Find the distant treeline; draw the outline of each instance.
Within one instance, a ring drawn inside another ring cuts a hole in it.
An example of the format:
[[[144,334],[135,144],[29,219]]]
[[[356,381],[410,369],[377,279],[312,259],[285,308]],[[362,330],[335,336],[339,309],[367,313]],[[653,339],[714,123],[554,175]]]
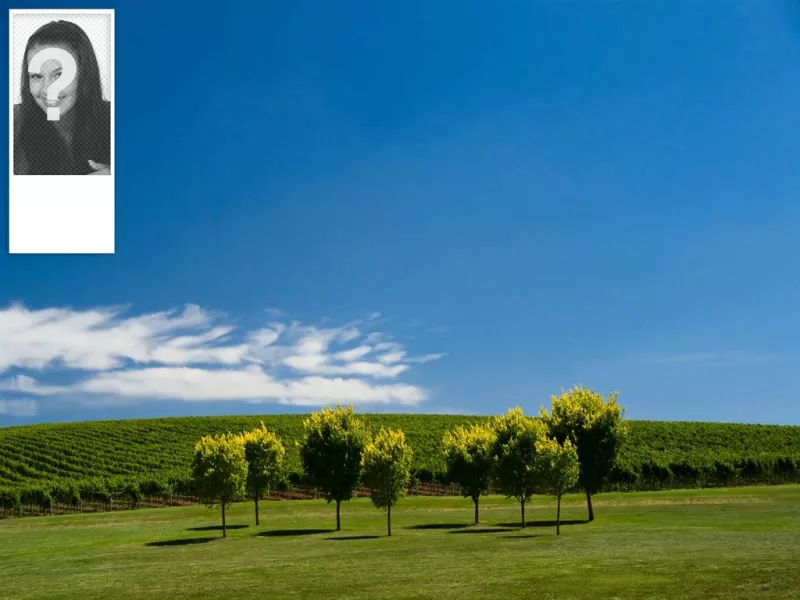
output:
[[[303,415],[262,415],[256,416],[167,418],[35,425],[0,429],[0,512],[13,515],[21,506],[38,507],[46,513],[52,505],[101,508],[134,507],[156,498],[165,505],[193,499],[193,492],[189,469],[195,442],[204,435],[255,429],[261,422],[281,437],[287,448],[287,475],[277,494],[286,497],[307,497],[311,493],[302,477],[297,442],[301,439]],[[714,423],[629,421],[629,435],[604,489],[641,490],[687,487],[800,482],[800,427]],[[414,452],[414,478],[412,492],[421,484],[424,493],[455,491],[449,486],[442,486],[445,468],[441,448],[443,434],[458,425],[486,421],[486,417],[428,415],[361,415],[375,432],[382,426],[403,429]]]

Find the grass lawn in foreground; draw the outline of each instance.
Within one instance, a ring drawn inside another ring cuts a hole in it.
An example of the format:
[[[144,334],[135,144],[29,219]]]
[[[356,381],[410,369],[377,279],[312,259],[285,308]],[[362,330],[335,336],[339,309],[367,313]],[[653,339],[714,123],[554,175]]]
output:
[[[229,538],[221,539],[219,510],[199,507],[157,509],[2,520],[0,524],[0,599],[55,599],[216,598],[229,600],[257,598],[445,599],[536,598],[654,598],[705,599],[800,598],[800,485],[788,486],[603,494],[595,497],[596,522],[587,523],[584,497],[567,495],[562,505],[562,536],[554,535],[555,502],[537,495],[526,511],[530,527],[519,530],[519,504],[497,496],[482,499],[480,526],[472,526],[472,501],[458,498],[405,497],[393,511],[393,537],[386,537],[385,516],[365,499],[342,503],[342,532],[335,532],[335,506],[321,501],[262,502],[260,527],[254,525],[252,503],[240,503],[228,510]]]

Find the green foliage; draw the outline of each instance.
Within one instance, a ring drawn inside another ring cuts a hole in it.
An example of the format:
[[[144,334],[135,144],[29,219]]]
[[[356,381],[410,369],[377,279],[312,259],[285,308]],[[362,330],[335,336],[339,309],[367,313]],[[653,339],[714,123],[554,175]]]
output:
[[[374,439],[368,441],[363,450],[362,465],[364,482],[369,487],[371,500],[374,506],[387,509],[387,521],[388,535],[392,536],[391,521],[391,509],[405,494],[410,481],[412,451],[406,442],[404,433],[400,430],[395,431],[390,429],[382,428]]]
[[[566,440],[561,444],[549,437],[536,441],[536,470],[541,490],[559,498],[578,483],[579,473],[579,460],[577,452],[570,440]]]
[[[81,504],[81,498],[79,486],[76,482],[68,481],[61,481],[53,487],[51,492],[53,500],[57,503],[75,508],[79,507]]]
[[[446,481],[460,485],[463,496],[471,498],[476,502],[480,496],[486,494],[491,484],[494,473],[495,457],[493,453],[496,437],[495,431],[489,425],[479,424],[475,424],[468,426],[460,426],[445,434],[442,442],[446,466]]]
[[[12,488],[8,488],[6,489],[0,489],[0,509],[9,510],[19,510],[21,503],[21,493],[18,489]]]
[[[263,497],[280,482],[285,455],[285,449],[281,441],[273,432],[269,431],[262,422],[261,427],[248,432],[242,435],[245,451],[245,456],[248,466],[248,470],[246,482],[246,490],[249,497],[257,500]]]
[[[209,507],[219,505],[226,506],[241,498],[244,494],[247,475],[247,463],[245,457],[245,451],[241,436],[230,434],[223,434],[218,436],[205,436],[200,439],[195,446],[195,453],[192,465],[192,470],[197,492]]]
[[[117,491],[128,481],[161,478],[171,482],[176,495],[195,495],[190,467],[196,441],[203,436],[252,430],[262,423],[284,441],[286,480],[294,484],[302,483],[300,450],[305,414],[139,419],[45,424],[0,428],[0,490],[20,490],[35,486],[45,490],[69,482],[77,484],[83,501],[108,503],[113,493],[116,502],[128,503]],[[627,421],[628,435],[602,489],[647,489],[787,482],[800,480],[800,426],[788,426],[687,422]],[[412,471],[419,482],[442,481],[447,469],[443,444],[443,435],[456,427],[490,423],[490,417],[411,414],[358,415],[374,435],[381,427],[402,428],[413,451]],[[97,489],[100,496],[93,496],[81,488],[86,484]]]
[[[496,436],[493,451],[496,461],[495,477],[500,489],[509,497],[513,497],[523,504],[527,502],[536,489],[536,472],[535,468],[536,442],[546,437],[546,430],[542,422],[537,419],[524,416],[521,407],[516,407],[503,416],[495,417],[491,423]]]
[[[394,430],[382,428],[375,438],[369,441],[364,448],[362,462],[364,482],[370,490],[370,496],[373,503],[377,508],[389,508],[395,505],[399,499],[405,495],[409,482],[412,457],[412,451],[406,442],[404,433],[400,430]]]
[[[334,501],[339,502],[351,499],[361,478],[361,469],[362,453],[368,439],[369,433],[363,421],[355,416],[352,406],[348,406],[344,409],[337,405],[336,409],[328,408],[312,414],[303,421],[304,433],[304,440],[300,449],[301,458],[305,473],[312,485],[319,489],[321,495],[329,502]]]
[[[53,501],[50,491],[51,490],[40,487],[30,487],[32,488],[23,489],[20,494],[20,503],[24,505],[32,505],[47,511],[51,509]]]
[[[550,415],[542,408],[541,420],[547,425],[550,435],[561,443],[569,439],[577,450],[580,463],[579,484],[590,493],[599,491],[614,465],[627,430],[626,424],[622,419],[624,410],[617,402],[618,394],[612,393],[606,403],[601,395],[589,389],[576,386],[557,397],[553,396]]]

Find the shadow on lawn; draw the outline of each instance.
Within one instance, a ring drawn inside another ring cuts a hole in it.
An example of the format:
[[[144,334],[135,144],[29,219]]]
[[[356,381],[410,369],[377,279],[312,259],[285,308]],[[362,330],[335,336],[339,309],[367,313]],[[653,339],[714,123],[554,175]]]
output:
[[[374,539],[378,539],[380,536],[372,534],[368,534],[364,535],[358,535],[337,537],[333,537],[325,538],[331,541],[340,541],[359,540]]]
[[[408,526],[407,529],[416,530],[432,530],[455,529],[459,529],[469,527],[473,525],[465,523],[431,523],[429,524],[422,524],[418,525]]]
[[[485,528],[463,529],[450,531],[449,533],[454,534],[483,534],[504,532],[508,532],[508,529],[504,527],[489,527]]]
[[[153,547],[163,547],[180,546],[197,544],[210,542],[219,538],[214,537],[203,537],[199,538],[177,539],[172,540],[148,542],[144,546]]]
[[[272,530],[261,532],[255,535],[266,537],[275,537],[298,536],[310,535],[326,533],[332,533],[336,530],[330,529],[288,529],[284,530]]]
[[[523,534],[521,535],[512,535],[502,536],[503,538],[508,539],[527,539],[541,537],[548,537],[538,534]]]
[[[222,531],[222,525],[216,525],[212,526],[193,527],[186,530],[190,531]],[[228,530],[234,530],[241,529],[249,527],[249,525],[243,524],[235,524],[233,525],[227,525],[226,528]]]
[[[556,520],[551,520],[549,521],[526,521],[526,528],[537,527],[556,527]],[[576,525],[589,523],[589,520],[561,520],[560,523],[562,526],[567,525]],[[517,528],[521,528],[521,522],[511,522],[509,523],[501,523],[497,525],[503,527]]]

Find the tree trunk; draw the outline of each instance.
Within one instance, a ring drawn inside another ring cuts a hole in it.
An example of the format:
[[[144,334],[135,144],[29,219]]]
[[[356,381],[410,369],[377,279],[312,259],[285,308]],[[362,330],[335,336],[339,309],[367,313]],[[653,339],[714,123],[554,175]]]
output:
[[[225,505],[226,504],[222,503],[222,522],[223,538],[227,538],[226,526],[225,509]]]
[[[524,530],[526,528],[525,511],[525,500],[521,501],[521,526]]]
[[[388,536],[392,536],[391,529],[391,504],[388,505],[387,514],[387,518]]]
[[[588,519],[590,522],[594,520],[594,514],[592,505],[591,494],[588,488],[585,489],[588,509]]]
[[[256,526],[260,525],[259,516],[259,500],[257,496],[255,499],[255,522]]]
[[[475,496],[474,498],[473,496],[474,508],[474,524],[477,525],[479,524],[479,496]]]
[[[336,504],[336,531],[340,531],[341,529],[340,512],[340,507],[341,501],[337,499]]]
[[[561,495],[559,495],[557,501],[557,518],[556,522],[557,530],[557,535],[560,535],[560,513]]]

